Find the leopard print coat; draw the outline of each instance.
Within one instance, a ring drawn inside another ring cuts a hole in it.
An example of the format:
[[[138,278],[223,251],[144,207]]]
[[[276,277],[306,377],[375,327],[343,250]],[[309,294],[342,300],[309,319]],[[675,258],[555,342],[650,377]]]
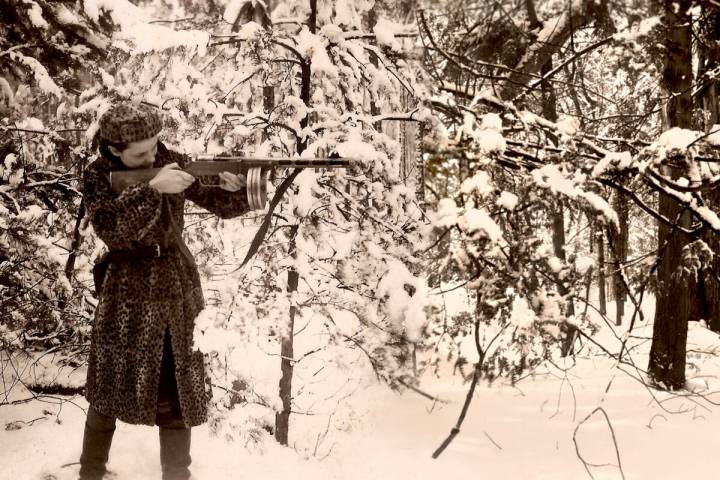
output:
[[[175,247],[159,258],[148,258],[110,263],[106,274],[93,324],[85,395],[88,401],[100,413],[134,424],[155,425],[160,370],[165,330],[169,329],[174,357],[178,391],[183,420],[187,426],[195,426],[205,422],[210,391],[205,380],[203,354],[193,350],[194,320],[203,307],[204,302],[197,268]],[[168,242],[168,211],[173,216],[175,225],[181,230],[184,223],[184,204],[186,198],[222,218],[239,216],[249,209],[245,189],[235,192],[228,192],[218,188],[201,186],[197,181],[181,194],[161,194],[145,184],[131,186],[118,195],[114,194],[109,183],[109,172],[124,168],[120,162],[101,155],[87,167],[84,173],[84,197],[88,215],[95,232],[110,250],[128,249]],[[187,158],[159,144],[154,166],[158,168],[176,161],[181,167],[187,164]],[[162,208],[164,201],[170,206]]]

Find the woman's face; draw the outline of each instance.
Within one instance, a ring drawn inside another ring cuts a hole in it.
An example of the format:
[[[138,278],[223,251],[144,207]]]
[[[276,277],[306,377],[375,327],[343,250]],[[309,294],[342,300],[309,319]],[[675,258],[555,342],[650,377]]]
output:
[[[125,149],[121,151],[109,145],[109,148],[112,154],[120,158],[123,164],[129,168],[134,169],[149,168],[153,166],[157,151],[158,135],[149,138],[129,143]]]

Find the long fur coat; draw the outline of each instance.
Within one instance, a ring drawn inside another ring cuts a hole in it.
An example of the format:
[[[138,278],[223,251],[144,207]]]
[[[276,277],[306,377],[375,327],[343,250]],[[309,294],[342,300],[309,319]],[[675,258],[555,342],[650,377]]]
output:
[[[204,303],[197,267],[177,248],[171,248],[166,255],[156,258],[142,258],[112,262],[107,270],[93,325],[85,397],[98,412],[135,424],[155,425],[160,370],[165,330],[169,329],[174,359],[179,398],[184,424],[195,427],[206,420],[208,402],[211,392],[206,380],[202,353],[193,349],[194,320],[203,307]],[[111,251],[168,243],[169,214],[173,217],[175,226],[181,230],[184,223],[184,204],[186,198],[222,218],[239,216],[249,209],[245,189],[235,192],[228,192],[218,188],[201,186],[197,181],[181,194],[160,194],[146,184],[133,185],[117,195],[112,191],[109,181],[109,172],[125,168],[118,160],[101,155],[86,168],[84,175],[84,198],[88,215],[96,233]],[[187,158],[159,144],[154,168],[177,162],[181,167],[187,164]]]

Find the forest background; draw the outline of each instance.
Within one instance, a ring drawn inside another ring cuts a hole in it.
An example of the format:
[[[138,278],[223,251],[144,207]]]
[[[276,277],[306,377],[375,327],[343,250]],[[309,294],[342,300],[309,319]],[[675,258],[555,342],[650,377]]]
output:
[[[197,345],[206,355],[214,393],[209,430],[218,438],[263,450],[272,438],[311,457],[333,454],[320,444],[357,423],[351,399],[374,382],[439,405],[446,402],[433,386],[455,380],[465,387],[448,437],[434,446],[438,458],[459,433],[480,386],[515,386],[553,370],[565,384],[590,372],[576,366],[600,358],[608,362],[607,396],[617,375],[637,385],[662,416],[715,409],[714,374],[697,375],[699,360],[712,365],[720,326],[720,236],[718,77],[720,70],[720,5],[713,1],[511,0],[483,1],[263,0],[67,0],[2,0],[0,8],[0,340],[4,388],[0,409],[41,402],[79,404],[95,299],[90,270],[102,250],[85,216],[78,179],[95,154],[93,142],[99,116],[117,99],[141,100],[164,111],[164,142],[183,153],[318,157],[332,152],[357,159],[346,171],[302,171],[274,212],[257,210],[238,220],[222,220],[189,205],[185,237],[201,268],[209,304],[197,323]],[[601,402],[579,421],[573,416],[576,460],[589,477],[601,472],[625,476],[611,418]],[[612,460],[601,464],[586,459],[576,441],[579,426],[603,416],[612,435]],[[272,223],[253,261],[240,269],[244,254],[264,218]],[[688,349],[688,332],[698,328],[711,334],[706,350]],[[321,418],[319,430],[292,430],[291,419]],[[7,431],[33,428],[32,423],[3,417]],[[269,180],[276,187],[289,173],[280,171]],[[666,405],[679,397],[685,403],[676,409]]]

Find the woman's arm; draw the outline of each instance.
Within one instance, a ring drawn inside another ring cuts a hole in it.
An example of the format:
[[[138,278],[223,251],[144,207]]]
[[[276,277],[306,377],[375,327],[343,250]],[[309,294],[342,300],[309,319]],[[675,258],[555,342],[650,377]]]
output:
[[[199,181],[195,181],[192,185],[185,190],[185,197],[191,201],[221,218],[232,218],[242,215],[250,210],[247,195],[246,189],[242,188],[235,192],[227,191],[217,187],[202,186]],[[177,163],[184,169],[189,162],[189,158],[184,155],[171,151],[172,161]]]

